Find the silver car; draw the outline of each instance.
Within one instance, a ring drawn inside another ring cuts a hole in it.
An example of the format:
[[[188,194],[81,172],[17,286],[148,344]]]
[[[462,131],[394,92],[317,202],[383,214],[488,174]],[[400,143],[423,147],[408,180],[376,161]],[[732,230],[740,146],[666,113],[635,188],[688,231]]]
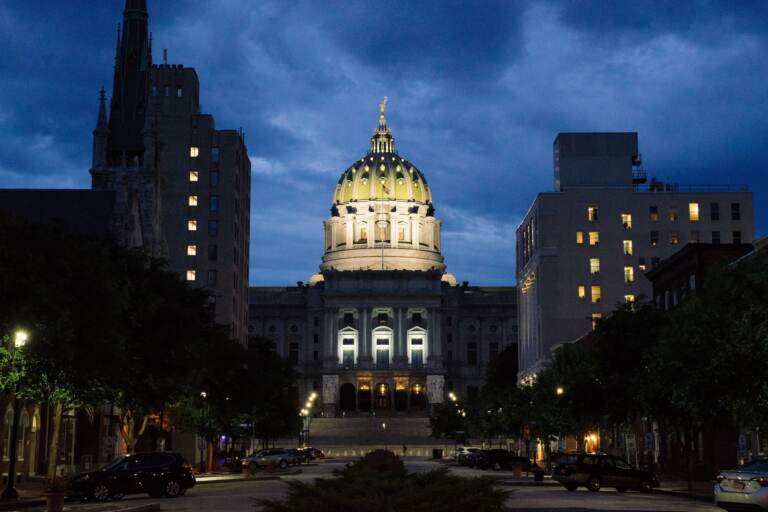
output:
[[[768,458],[754,460],[748,463],[730,470],[721,471],[717,478],[717,482],[714,487],[715,502],[719,507],[729,511],[758,510],[768,511]]]
[[[263,449],[243,459],[243,467],[251,467],[255,466],[262,467],[278,467],[283,470],[290,465],[294,465],[298,462],[295,450],[280,448],[274,448],[270,449]]]

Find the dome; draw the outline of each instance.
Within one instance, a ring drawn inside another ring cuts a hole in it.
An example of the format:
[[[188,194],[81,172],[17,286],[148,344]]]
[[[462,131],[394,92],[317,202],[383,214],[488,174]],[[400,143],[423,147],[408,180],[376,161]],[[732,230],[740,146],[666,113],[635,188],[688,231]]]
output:
[[[382,102],[379,124],[371,139],[371,149],[365,156],[348,167],[342,174],[335,188],[333,199],[333,205],[359,201],[405,201],[428,205],[432,203],[431,191],[422,172],[411,163],[396,153],[394,146],[394,138],[386,124],[384,113],[386,101]]]

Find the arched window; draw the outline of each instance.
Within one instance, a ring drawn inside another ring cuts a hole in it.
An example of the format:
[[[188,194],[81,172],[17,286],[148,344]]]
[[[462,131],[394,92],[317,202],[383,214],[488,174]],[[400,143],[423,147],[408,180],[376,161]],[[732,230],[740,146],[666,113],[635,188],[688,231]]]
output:
[[[407,334],[408,347],[407,345],[408,360],[411,367],[417,368],[421,368],[424,366],[427,356],[427,331],[420,327],[412,327]]]
[[[393,356],[392,352],[393,332],[389,327],[380,326],[373,330],[372,337],[375,349],[375,358],[376,368],[381,369],[385,369],[389,368]]]
[[[352,368],[357,364],[358,350],[358,331],[352,327],[348,326],[339,331],[338,338],[338,358],[342,366],[346,368]]]

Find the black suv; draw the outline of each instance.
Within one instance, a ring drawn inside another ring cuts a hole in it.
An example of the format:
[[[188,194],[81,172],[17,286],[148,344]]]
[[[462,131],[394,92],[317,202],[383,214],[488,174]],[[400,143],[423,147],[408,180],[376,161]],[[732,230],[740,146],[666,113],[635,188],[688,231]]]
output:
[[[512,470],[516,467],[520,467],[522,471],[527,472],[531,471],[532,467],[530,459],[523,457],[513,456],[507,449],[491,449],[489,450],[481,450],[475,454],[475,458],[474,462],[476,467],[483,470],[490,469]]]
[[[588,490],[595,492],[600,490],[603,486],[616,488],[619,492],[623,492],[629,489],[637,489],[643,492],[651,492],[653,488],[659,485],[657,478],[654,473],[634,468],[620,458],[603,454],[576,453],[562,456],[553,472],[553,479],[561,483],[570,491],[574,491],[581,485],[586,486]]]
[[[187,490],[195,485],[195,478],[190,467],[180,454],[172,452],[146,452],[121,457],[99,470],[76,475],[73,479],[71,494],[84,500],[105,501],[111,499],[118,499],[127,494],[147,493],[152,497],[181,497]]]

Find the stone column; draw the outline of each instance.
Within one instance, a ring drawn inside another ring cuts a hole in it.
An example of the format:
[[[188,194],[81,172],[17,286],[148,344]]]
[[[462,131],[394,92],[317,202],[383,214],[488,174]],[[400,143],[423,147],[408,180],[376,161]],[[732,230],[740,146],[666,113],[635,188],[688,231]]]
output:
[[[354,240],[354,236],[355,214],[344,216],[345,228],[345,235],[346,247],[349,248],[353,247]]]

